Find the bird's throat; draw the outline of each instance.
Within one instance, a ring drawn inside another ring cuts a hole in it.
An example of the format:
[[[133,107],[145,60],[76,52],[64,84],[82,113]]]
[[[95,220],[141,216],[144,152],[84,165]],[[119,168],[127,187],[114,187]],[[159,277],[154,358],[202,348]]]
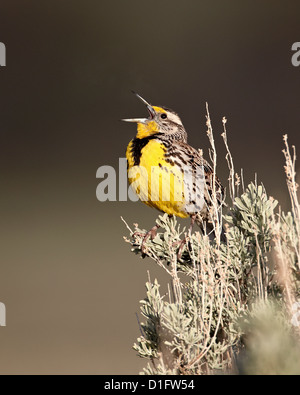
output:
[[[137,133],[136,138],[141,139],[151,136],[159,132],[157,123],[154,121],[150,121],[146,123],[138,123],[137,128]]]

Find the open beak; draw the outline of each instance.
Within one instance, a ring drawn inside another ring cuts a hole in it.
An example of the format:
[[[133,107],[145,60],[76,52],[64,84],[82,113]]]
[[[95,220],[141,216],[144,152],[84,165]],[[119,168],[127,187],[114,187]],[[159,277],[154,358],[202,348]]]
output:
[[[126,119],[122,119],[122,121],[129,122],[143,123],[147,123],[148,121],[153,119],[155,117],[156,113],[154,109],[146,100],[136,93],[137,92],[132,91],[137,97],[139,99],[145,104],[148,110],[149,114],[149,118],[136,118]]]

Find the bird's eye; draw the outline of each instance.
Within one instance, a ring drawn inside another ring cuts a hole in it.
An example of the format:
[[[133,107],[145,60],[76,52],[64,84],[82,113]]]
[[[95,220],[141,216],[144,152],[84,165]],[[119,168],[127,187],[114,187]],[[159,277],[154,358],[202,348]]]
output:
[[[167,116],[164,112],[162,115],[161,113],[161,118],[164,119],[168,118],[167,117]]]

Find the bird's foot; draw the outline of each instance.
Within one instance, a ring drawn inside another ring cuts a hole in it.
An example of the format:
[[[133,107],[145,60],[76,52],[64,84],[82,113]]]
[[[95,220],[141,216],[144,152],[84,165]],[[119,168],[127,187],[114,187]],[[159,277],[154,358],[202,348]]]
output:
[[[179,246],[179,248],[177,254],[177,258],[178,260],[181,259],[184,248],[187,244],[188,243],[188,239],[186,236],[185,238],[179,241],[172,243],[173,247]]]
[[[146,245],[145,245],[148,239],[151,238],[152,241],[155,237],[156,237],[159,226],[157,225],[155,225],[155,226],[145,233],[138,232],[134,232],[132,235],[132,237],[137,237],[135,236],[143,237],[142,244],[141,242],[140,248],[142,252],[142,257],[144,258],[146,255]]]
[[[173,243],[173,246],[175,246],[179,245],[179,248],[177,254],[177,258],[178,260],[181,258],[184,248],[188,243],[188,237],[187,235],[184,239],[177,242]],[[192,215],[191,218],[191,223],[189,229],[189,233],[187,234],[191,234],[195,222],[196,216],[197,215]]]

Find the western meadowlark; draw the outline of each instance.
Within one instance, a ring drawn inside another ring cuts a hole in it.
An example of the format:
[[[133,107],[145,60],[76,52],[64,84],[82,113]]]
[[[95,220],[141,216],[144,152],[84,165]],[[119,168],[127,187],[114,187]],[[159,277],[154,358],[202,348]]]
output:
[[[168,214],[170,216],[174,215],[184,218],[191,217],[191,229],[195,221],[202,230],[212,234],[216,234],[216,227],[214,223],[216,216],[212,215],[212,211],[217,211],[220,219],[220,212],[224,199],[224,189],[209,163],[203,157],[201,153],[187,143],[187,134],[180,118],[176,112],[165,107],[152,106],[138,94],[133,92],[147,107],[149,114],[149,118],[122,119],[124,121],[137,123],[137,133],[135,138],[129,143],[126,153],[128,165],[128,174],[129,182],[140,199],[146,204]],[[143,251],[145,241],[150,237],[154,237],[158,228],[156,224],[145,236],[142,245]],[[219,230],[223,240],[222,225]]]

